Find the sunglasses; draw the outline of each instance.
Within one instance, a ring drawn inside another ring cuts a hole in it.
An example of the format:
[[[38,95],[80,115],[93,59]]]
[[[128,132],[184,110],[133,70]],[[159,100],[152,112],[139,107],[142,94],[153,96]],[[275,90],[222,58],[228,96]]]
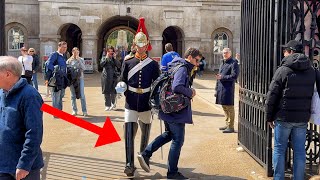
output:
[[[200,59],[194,58],[195,59],[197,63],[201,60]]]

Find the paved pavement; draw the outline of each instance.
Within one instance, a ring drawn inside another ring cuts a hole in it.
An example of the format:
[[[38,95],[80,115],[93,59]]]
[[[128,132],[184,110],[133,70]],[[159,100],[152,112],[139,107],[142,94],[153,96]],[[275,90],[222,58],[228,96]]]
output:
[[[119,99],[116,111],[104,111],[104,99],[101,93],[100,82],[100,74],[85,74],[85,90],[88,112],[90,116],[85,118],[78,116],[98,126],[102,127],[107,116],[110,117],[114,125],[122,140],[112,144],[96,148],[93,147],[97,139],[97,135],[68,123],[60,119],[53,119],[51,115],[44,113],[44,136],[42,146],[44,152],[45,164],[42,173],[42,179],[54,180],[63,179],[85,179],[89,180],[122,179],[126,178],[123,172],[125,161],[125,154],[123,134],[123,115],[124,99]],[[195,80],[194,86],[197,92],[192,104],[194,124],[186,126],[186,135],[179,162],[179,171],[192,179],[215,179],[219,180],[256,179],[268,179],[263,176],[265,172],[263,168],[245,152],[237,152],[237,133],[225,134],[218,130],[219,127],[225,125],[224,116],[221,107],[214,104],[214,88],[215,82],[213,74],[205,74],[204,77]],[[135,162],[138,169],[134,179],[166,179],[167,159],[170,142],[163,147],[163,158],[160,150],[155,152],[151,160],[151,173],[146,173],[141,169],[137,160]],[[160,134],[160,122],[155,116],[154,118],[150,140],[153,140],[156,136]],[[71,113],[70,90],[66,88],[66,94],[64,100],[64,111]],[[45,86],[40,86],[40,92],[43,96],[45,103],[51,104],[51,98],[44,97],[45,91]],[[140,134],[139,130],[136,138],[135,151],[137,152],[140,145]],[[79,99],[78,104],[79,112],[82,113]],[[40,85],[44,82],[40,79]]]

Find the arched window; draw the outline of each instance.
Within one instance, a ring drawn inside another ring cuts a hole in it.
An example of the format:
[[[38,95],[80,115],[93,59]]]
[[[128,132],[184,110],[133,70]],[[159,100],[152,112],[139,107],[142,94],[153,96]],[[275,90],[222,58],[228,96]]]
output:
[[[23,47],[25,43],[25,39],[23,31],[18,27],[15,27],[11,28],[8,32],[8,48],[9,52],[11,50],[18,50],[22,47]]]
[[[225,48],[229,47],[228,44],[228,35],[226,33],[222,32],[221,33],[217,33],[214,38],[214,43],[213,52],[216,53],[222,53],[222,50]]]

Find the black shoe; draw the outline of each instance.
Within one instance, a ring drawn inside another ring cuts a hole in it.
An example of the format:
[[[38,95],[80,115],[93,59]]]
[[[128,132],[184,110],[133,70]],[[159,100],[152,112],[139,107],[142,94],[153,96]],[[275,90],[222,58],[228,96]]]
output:
[[[224,130],[223,129],[223,133],[234,133],[234,131],[235,133],[234,128],[228,128]]]
[[[136,168],[137,167],[134,167],[126,166],[124,172],[127,176],[134,176],[134,175]]]
[[[179,172],[178,172],[174,174],[167,174],[167,179],[190,179],[184,176]]]
[[[144,156],[143,155],[138,153],[138,159],[141,167],[144,171],[149,172],[150,172],[149,159],[148,157]]]
[[[223,126],[225,127],[220,127],[219,130],[225,130],[229,127],[227,126]]]

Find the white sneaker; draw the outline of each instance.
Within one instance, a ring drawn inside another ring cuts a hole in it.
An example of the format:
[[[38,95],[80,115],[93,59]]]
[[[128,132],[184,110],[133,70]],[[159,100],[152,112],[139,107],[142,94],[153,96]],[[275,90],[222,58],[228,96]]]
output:
[[[105,107],[105,111],[109,111],[111,107],[107,106]]]
[[[85,111],[83,114],[84,117],[87,117],[88,115],[87,111],[86,113]]]
[[[116,104],[111,104],[111,106],[109,110],[112,110],[116,108]]]
[[[77,112],[73,111],[72,114],[73,116],[77,115]]]

